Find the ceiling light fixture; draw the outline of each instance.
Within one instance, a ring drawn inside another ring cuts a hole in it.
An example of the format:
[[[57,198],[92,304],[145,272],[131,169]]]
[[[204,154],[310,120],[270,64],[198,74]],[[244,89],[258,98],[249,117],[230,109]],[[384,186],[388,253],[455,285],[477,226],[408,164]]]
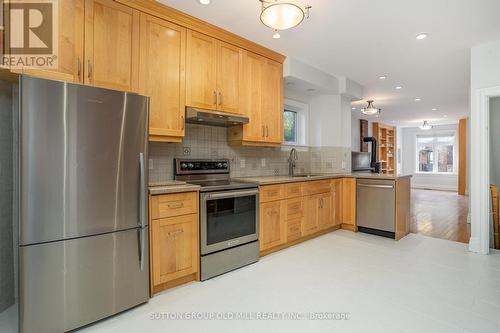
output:
[[[386,75],[381,75],[383,76],[379,76],[380,81],[381,80],[383,80],[387,79],[387,76]]]
[[[427,38],[428,37],[428,33],[421,33],[417,35],[416,38],[418,40],[422,40]]]
[[[416,103],[417,102],[421,101],[421,98],[415,98]]]
[[[402,89],[402,86],[396,86],[395,89],[398,90]]]
[[[430,110],[434,111],[437,111],[437,108],[433,108]]]
[[[423,123],[419,128],[422,130],[429,130],[433,128],[433,126],[429,124],[428,125],[428,121],[423,121]]]
[[[310,10],[312,7],[308,5],[304,6],[301,6],[293,2],[284,0],[259,0],[261,3],[261,10],[260,19],[263,24],[275,31],[273,38],[280,38],[274,36],[279,36],[278,31],[289,29],[299,25],[305,18],[309,18]]]
[[[203,5],[209,5],[211,2],[211,0],[198,0],[199,3]]]
[[[356,107],[352,107],[351,110],[356,110]]]
[[[374,100],[370,100],[366,102],[368,103],[367,107],[361,109],[361,112],[366,115],[373,115],[377,114],[379,115],[381,111],[381,109],[375,108],[373,105]]]

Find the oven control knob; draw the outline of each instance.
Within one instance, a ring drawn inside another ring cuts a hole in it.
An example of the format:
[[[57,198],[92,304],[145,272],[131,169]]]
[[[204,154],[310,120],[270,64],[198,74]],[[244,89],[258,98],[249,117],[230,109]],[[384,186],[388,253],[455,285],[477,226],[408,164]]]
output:
[[[186,169],[188,165],[185,163],[181,163],[181,169]]]
[[[221,163],[217,163],[216,167],[217,165],[217,169],[218,167],[219,169],[223,167],[223,164]]]
[[[223,163],[222,166],[225,170],[228,166],[228,164],[227,163]]]
[[[189,163],[188,166],[189,169],[193,169],[194,168],[194,164],[193,163]]]

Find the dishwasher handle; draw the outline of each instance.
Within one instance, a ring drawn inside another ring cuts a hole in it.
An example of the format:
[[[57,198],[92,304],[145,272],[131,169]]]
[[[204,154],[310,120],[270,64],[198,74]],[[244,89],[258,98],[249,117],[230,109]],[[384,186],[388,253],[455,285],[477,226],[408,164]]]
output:
[[[394,185],[383,185],[369,184],[365,184],[359,183],[356,185],[360,187],[373,188],[391,189],[394,189]]]

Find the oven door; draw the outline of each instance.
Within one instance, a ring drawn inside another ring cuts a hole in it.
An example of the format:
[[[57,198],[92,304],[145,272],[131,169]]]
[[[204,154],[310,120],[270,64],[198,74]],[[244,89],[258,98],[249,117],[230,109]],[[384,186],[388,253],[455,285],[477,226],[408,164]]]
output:
[[[201,254],[203,255],[229,248],[242,244],[258,240],[259,220],[259,213],[258,208],[259,198],[258,189],[241,190],[201,193]]]

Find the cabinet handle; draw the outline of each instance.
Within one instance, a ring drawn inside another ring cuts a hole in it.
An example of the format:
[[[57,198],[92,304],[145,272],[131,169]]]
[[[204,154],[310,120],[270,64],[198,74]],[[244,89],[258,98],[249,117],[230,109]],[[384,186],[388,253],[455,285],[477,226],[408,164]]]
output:
[[[90,60],[88,60],[88,79],[90,83],[92,79],[92,66]]]
[[[78,56],[77,61],[77,75],[80,82],[81,79],[81,60]]]
[[[219,105],[222,105],[222,93],[220,92],[218,93],[219,99]]]
[[[181,116],[181,130],[184,131],[185,127],[185,120],[184,116]]]
[[[320,208],[323,208],[324,207],[324,203],[323,198],[320,198]]]
[[[262,128],[262,137],[265,137],[265,125],[263,125]]]
[[[171,236],[175,236],[184,232],[184,230],[178,230],[174,231],[168,232],[168,235]]]
[[[265,127],[266,127],[266,137],[269,137],[269,132],[267,124]]]
[[[172,203],[168,204],[168,207],[174,209],[178,209],[183,207],[184,205],[184,203],[180,202],[178,203]]]
[[[218,104],[218,100],[217,93],[216,91],[213,92],[214,104],[216,105]]]

